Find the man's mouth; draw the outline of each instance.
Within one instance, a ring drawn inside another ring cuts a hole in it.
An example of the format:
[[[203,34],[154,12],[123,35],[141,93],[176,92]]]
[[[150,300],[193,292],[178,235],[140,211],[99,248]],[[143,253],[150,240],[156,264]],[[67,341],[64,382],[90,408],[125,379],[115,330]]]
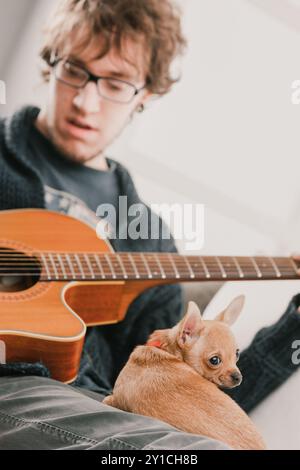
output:
[[[75,119],[69,119],[68,121],[69,123],[82,129],[88,130],[92,130],[96,131],[97,129],[89,124],[87,123],[85,123]]]
[[[75,119],[68,119],[64,122],[66,122],[66,130],[70,137],[84,141],[92,139],[99,131],[99,130],[88,123]]]

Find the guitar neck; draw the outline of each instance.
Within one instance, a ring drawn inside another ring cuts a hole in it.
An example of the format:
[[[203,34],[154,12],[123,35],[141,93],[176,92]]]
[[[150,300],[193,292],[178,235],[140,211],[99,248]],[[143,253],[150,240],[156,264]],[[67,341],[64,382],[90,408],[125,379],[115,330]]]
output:
[[[286,257],[272,257],[206,256],[186,256],[170,253],[54,253],[44,252],[31,253],[24,255],[7,251],[0,251],[0,276],[24,275],[39,276],[41,281],[57,281],[134,280],[157,280],[175,282],[197,281],[254,280],[299,279],[297,272],[298,266],[292,258]]]

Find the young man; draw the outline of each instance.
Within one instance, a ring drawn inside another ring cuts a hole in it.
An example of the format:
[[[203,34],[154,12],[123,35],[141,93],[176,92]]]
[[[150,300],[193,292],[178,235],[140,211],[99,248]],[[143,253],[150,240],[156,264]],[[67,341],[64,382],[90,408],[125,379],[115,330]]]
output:
[[[179,15],[170,0],[62,0],[48,26],[41,55],[46,65],[44,75],[49,87],[48,99],[42,110],[27,106],[8,119],[0,120],[0,210],[27,208],[42,208],[64,212],[95,227],[99,220],[95,214],[99,204],[110,203],[117,208],[119,196],[128,196],[128,206],[141,202],[129,174],[123,166],[107,157],[105,151],[138,111],[142,112],[153,95],[163,95],[168,92],[175,81],[170,74],[170,66],[174,58],[183,51],[185,44],[181,31]],[[113,410],[99,403],[111,390],[118,374],[136,345],[145,343],[152,330],[174,326],[182,315],[182,297],[180,286],[163,286],[146,292],[130,306],[125,320],[117,325],[93,328],[87,334],[78,378],[71,388],[47,378],[47,370],[40,365],[18,364],[0,366],[0,448],[95,449],[224,448],[221,444],[196,436],[185,434],[157,421]],[[240,367],[244,377],[243,385],[229,392],[245,410],[249,411],[277,386],[289,377],[297,367],[291,363],[290,344],[300,336],[300,316],[297,311],[300,299],[297,295],[277,324],[258,332],[249,348],[241,354]],[[158,239],[138,240],[112,240],[115,251],[148,251],[175,252],[173,238],[163,239],[160,232]],[[128,221],[117,220],[118,226]]]

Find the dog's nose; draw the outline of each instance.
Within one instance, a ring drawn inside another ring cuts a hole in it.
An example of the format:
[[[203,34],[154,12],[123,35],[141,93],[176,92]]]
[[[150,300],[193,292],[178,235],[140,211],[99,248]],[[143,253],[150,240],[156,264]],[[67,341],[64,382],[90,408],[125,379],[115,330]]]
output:
[[[235,372],[231,374],[231,378],[232,382],[236,385],[240,385],[240,384],[242,381],[242,375],[240,373],[236,372]]]

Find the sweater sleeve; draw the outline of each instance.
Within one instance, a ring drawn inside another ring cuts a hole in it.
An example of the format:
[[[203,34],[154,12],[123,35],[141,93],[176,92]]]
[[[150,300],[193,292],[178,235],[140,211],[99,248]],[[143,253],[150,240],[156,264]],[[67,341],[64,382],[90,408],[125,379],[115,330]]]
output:
[[[293,343],[300,340],[300,314],[298,310],[300,303],[300,294],[297,294],[290,302],[286,310],[278,321],[274,324],[258,331],[249,347],[242,352],[240,358],[238,365],[243,376],[243,382],[239,387],[225,391],[247,412],[249,412],[256,406],[274,390],[280,386],[299,368],[299,361],[293,361]]]
[[[29,363],[11,363],[7,364],[0,364],[0,377],[17,376],[36,376],[50,378],[50,372],[44,364],[40,363],[31,364]]]

